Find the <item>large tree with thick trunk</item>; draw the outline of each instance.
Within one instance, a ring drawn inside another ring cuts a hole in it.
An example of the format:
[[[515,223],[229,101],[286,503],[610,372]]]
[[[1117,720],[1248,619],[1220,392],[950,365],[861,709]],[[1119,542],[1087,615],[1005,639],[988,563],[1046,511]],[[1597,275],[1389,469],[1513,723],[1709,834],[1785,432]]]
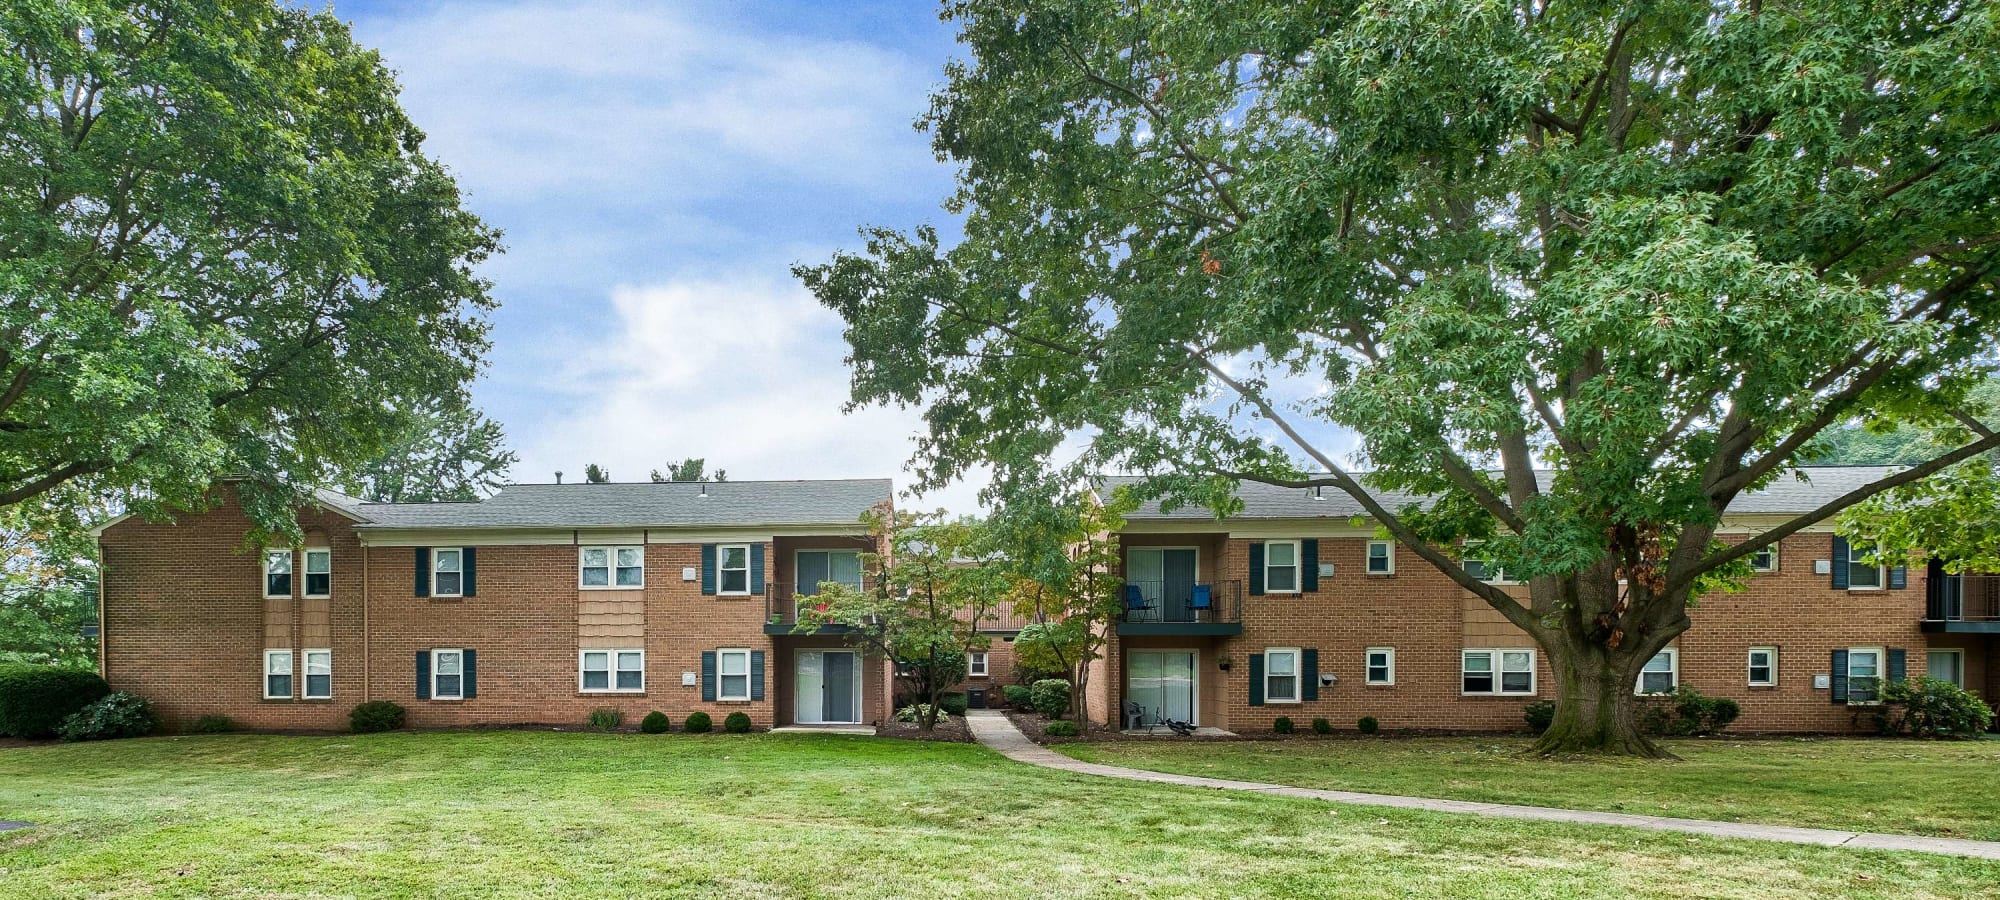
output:
[[[1987,2],[1265,2],[1155,4],[1094,0],[951,4],[968,58],[952,65],[922,124],[961,176],[946,209],[963,216],[963,238],[946,246],[931,229],[866,231],[867,250],[798,269],[808,286],[847,321],[855,402],[921,405],[928,424],[917,458],[926,485],[990,465],[998,498],[1046,482],[1051,457],[1148,473],[1152,491],[1229,513],[1237,479],[1350,493],[1388,533],[1534,637],[1555,671],[1559,709],[1541,750],[1659,754],[1635,725],[1631,688],[1640,665],[1689,627],[1688,606],[1759,548],[1872,496],[2000,444],[1982,425],[1957,446],[1736,544],[1716,538],[1733,500],[1795,470],[1828,427],[1859,421],[1965,422],[1961,400],[1990,365],[2000,253],[2000,32]],[[1462,540],[1529,584],[1525,603],[1465,572]],[[1343,429],[1359,438],[1350,454],[1330,449]]]

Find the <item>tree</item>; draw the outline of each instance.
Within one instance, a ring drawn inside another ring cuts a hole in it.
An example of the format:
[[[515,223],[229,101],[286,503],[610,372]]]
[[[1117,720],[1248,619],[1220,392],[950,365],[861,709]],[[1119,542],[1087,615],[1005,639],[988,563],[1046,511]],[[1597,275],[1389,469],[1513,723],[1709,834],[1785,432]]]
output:
[[[600,484],[611,482],[608,470],[601,468],[596,463],[586,464],[585,473],[585,483]]]
[[[12,506],[82,478],[152,511],[195,508],[220,474],[250,474],[246,503],[266,529],[292,531],[291,504],[344,468],[380,455],[398,432],[404,408],[460,401],[487,345],[488,287],[472,270],[497,249],[496,234],[466,209],[447,170],[422,154],[422,134],[398,105],[395,79],[375,53],[357,45],[332,11],[310,12],[293,4],[183,0],[101,2],[8,4],[0,14],[0,283],[0,506]]]
[[[704,458],[691,457],[670,464],[664,476],[659,469],[651,470],[650,477],[653,483],[680,482],[727,482],[726,471],[717,468],[713,473],[707,472]]]
[[[472,501],[500,489],[518,456],[507,447],[501,426],[477,411],[461,405],[442,408],[433,403],[405,413],[405,423],[398,436],[382,455],[346,473],[339,481],[345,492],[376,502]]]
[[[1058,503],[1016,502],[1000,510],[991,521],[1012,581],[1008,597],[1016,614],[1028,620],[1015,640],[1016,659],[1021,665],[1058,671],[1073,685],[1072,708],[1078,721],[1087,720],[1088,683],[1092,663],[1099,659],[1112,624],[1122,612],[1118,531],[1123,527],[1121,497],[1112,497],[1110,506],[1087,494],[1075,494]]]
[[[823,627],[838,626],[850,642],[867,650],[870,655],[892,660],[924,707],[917,724],[926,732],[935,727],[940,694],[964,679],[968,654],[988,647],[991,641],[975,624],[985,618],[1005,588],[1005,573],[995,556],[987,530],[974,520],[948,518],[943,511],[916,513],[877,508],[863,517],[882,552],[863,554],[863,570],[875,570],[874,582],[858,588],[838,582],[822,582],[800,611],[795,631],[807,635]]]
[[[1989,14],[1943,0],[1897,4],[1613,4],[1423,0],[1395,6],[1266,2],[1159,4],[1020,1],[949,5],[969,58],[952,64],[922,123],[961,179],[946,208],[964,216],[962,241],[945,248],[933,229],[865,231],[866,249],[794,271],[846,324],[854,403],[923,406],[928,430],[917,451],[918,490],[991,465],[997,502],[1042,479],[1061,448],[1069,478],[1113,468],[1148,474],[1147,493],[1231,513],[1239,480],[1346,492],[1392,537],[1534,638],[1553,673],[1559,709],[1536,749],[1664,755],[1638,728],[1631,685],[1643,663],[1689,627],[1688,605],[1757,550],[1851,505],[2000,445],[1984,434],[1737,543],[1719,542],[1716,527],[1738,496],[1791,473],[1815,439],[1840,422],[1950,422],[1989,366],[2000,233],[2000,78]],[[1524,598],[1467,574],[1460,545],[1484,539],[1479,555],[1528,581]],[[1338,460],[1328,445],[1344,429],[1357,451]]]
[[[1840,532],[1872,545],[1878,562],[1894,557],[1936,558],[1948,573],[2000,573],[2000,452],[1989,452],[1949,468],[1932,477],[1879,494],[1844,511],[1837,522]],[[1900,447],[1925,447],[1933,453],[2000,428],[2000,380],[1989,380],[1972,391],[1965,420],[1930,428],[1903,426],[1892,432]]]
[[[87,667],[95,664],[98,639],[86,630],[98,623],[96,545],[87,528],[112,514],[104,498],[90,495],[73,485],[65,485],[37,499],[0,508],[0,661]]]

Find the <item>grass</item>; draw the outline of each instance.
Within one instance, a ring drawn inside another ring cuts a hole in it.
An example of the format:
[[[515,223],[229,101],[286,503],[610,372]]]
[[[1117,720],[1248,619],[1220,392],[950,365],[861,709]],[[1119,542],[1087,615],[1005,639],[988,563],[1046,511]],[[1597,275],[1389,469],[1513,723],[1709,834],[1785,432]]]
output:
[[[807,735],[693,737],[521,732],[468,732],[329,737],[223,735],[0,749],[0,817],[37,821],[38,827],[0,834],[0,896],[50,898],[109,895],[306,897],[553,896],[951,897],[1242,896],[1305,897],[1962,897],[2000,885],[2000,863],[1374,809],[1093,778],[1012,764],[977,746]]]
[[[1937,742],[1840,739],[1684,740],[1667,742],[1679,762],[1656,763],[1593,758],[1549,762],[1521,755],[1528,739],[1486,737],[1221,743],[1131,742],[1064,746],[1058,749],[1084,760],[1144,769],[1260,781],[1309,787],[1707,819],[1990,840],[2000,838],[2000,740]]]

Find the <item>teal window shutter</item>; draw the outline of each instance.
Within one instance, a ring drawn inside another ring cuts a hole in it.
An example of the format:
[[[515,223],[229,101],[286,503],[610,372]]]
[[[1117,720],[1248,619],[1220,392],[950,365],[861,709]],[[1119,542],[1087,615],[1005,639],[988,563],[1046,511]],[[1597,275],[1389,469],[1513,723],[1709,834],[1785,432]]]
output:
[[[750,593],[754,596],[760,596],[764,594],[765,588],[765,546],[761,543],[751,543],[749,550],[749,581]]]
[[[1848,702],[1848,676],[1847,672],[1848,654],[1847,649],[1836,649],[1831,652],[1831,667],[1830,686],[1831,702],[1835,704],[1844,704]]]
[[[476,575],[477,547],[464,547],[461,552],[462,584],[461,592],[463,597],[475,597],[477,580]]]
[[[716,653],[712,651],[706,651],[702,653],[701,668],[701,694],[703,702],[714,702],[716,698],[716,678],[717,666]]]
[[[414,585],[414,592],[416,597],[430,597],[430,547],[415,547],[414,552],[415,562]]]
[[[429,650],[418,650],[416,654],[415,664],[416,678],[416,699],[429,699],[431,695],[431,655]]]
[[[752,650],[750,656],[751,700],[760,701],[764,699],[765,689],[765,653],[760,650]]]
[[[1249,592],[1250,596],[1261,596],[1265,594],[1265,549],[1262,543],[1254,543],[1249,546],[1249,571],[1248,576]]]
[[[471,649],[463,649],[462,654],[462,698],[469,699],[477,697],[477,662],[476,651]]]
[[[1302,700],[1309,701],[1318,700],[1319,685],[1318,652],[1316,648],[1302,648],[1301,653],[1301,682],[1300,695]]]
[[[706,595],[715,595],[717,579],[716,573],[717,559],[717,545],[712,543],[701,545],[701,594]]]
[[[1317,539],[1307,538],[1300,541],[1300,582],[1303,592],[1313,592],[1318,590],[1318,555],[1319,543]]]
[[[1905,648],[1887,648],[1886,680],[1890,682],[1902,682],[1906,680],[1907,674],[1907,654]]]
[[[1249,706],[1264,706],[1264,659],[1262,654],[1251,654],[1249,658]]]
[[[1831,546],[1831,588],[1837,590],[1847,590],[1850,585],[1850,549],[1848,539],[1839,535],[1833,535]]]

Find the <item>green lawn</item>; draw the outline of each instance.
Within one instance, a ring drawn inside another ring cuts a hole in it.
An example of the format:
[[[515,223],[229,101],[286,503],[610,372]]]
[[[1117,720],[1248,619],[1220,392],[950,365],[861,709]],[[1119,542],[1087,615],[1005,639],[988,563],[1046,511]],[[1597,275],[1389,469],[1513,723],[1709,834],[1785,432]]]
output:
[[[2000,840],[2000,740],[1933,742],[1840,739],[1682,740],[1667,743],[1681,761],[1662,763],[1591,759],[1548,761],[1522,756],[1527,739],[1498,737],[1214,743],[1135,742],[1064,746],[1059,749],[1083,760],[1138,768],[1332,789],[1853,830]]]
[[[667,737],[519,732],[470,732],[337,737],[211,736],[0,749],[0,817],[42,822],[37,828],[0,834],[0,897],[135,896],[702,896],[1068,897],[1072,896],[1495,897],[1963,897],[2000,885],[2000,863],[1384,810],[1092,778],[1012,764],[979,747],[809,735]]]

